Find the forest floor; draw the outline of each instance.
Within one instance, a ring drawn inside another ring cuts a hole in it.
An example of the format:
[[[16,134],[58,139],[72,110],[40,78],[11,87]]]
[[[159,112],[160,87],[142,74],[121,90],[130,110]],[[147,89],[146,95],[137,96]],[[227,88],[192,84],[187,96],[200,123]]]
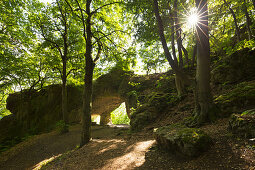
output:
[[[93,139],[90,143],[79,149],[78,146],[80,138],[81,129],[81,125],[75,125],[70,127],[70,131],[66,134],[60,135],[55,132],[47,133],[35,136],[19,144],[0,155],[0,170],[11,169],[40,169],[41,167],[44,169],[80,169],[84,170],[97,169],[225,169],[246,169],[255,170],[255,143],[251,143],[247,140],[233,137],[227,130],[228,119],[221,119],[212,124],[203,126],[202,129],[214,138],[214,144],[210,150],[195,158],[185,158],[178,155],[174,155],[158,148],[152,134],[152,130],[150,127],[139,133],[130,133],[126,127],[118,127],[96,126],[92,127],[92,135]]]

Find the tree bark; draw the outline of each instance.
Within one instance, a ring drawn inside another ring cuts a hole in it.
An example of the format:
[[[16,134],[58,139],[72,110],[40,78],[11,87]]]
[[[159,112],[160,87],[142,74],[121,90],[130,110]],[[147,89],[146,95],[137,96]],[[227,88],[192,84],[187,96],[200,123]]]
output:
[[[193,48],[192,61],[192,65],[191,63],[192,67],[194,67],[195,59],[197,52],[197,43],[196,43]]]
[[[183,53],[184,51],[185,61],[186,59],[186,64],[189,68],[190,66],[190,61],[188,57],[188,52],[185,48],[181,42],[181,46]]]
[[[208,14],[207,1],[205,0],[196,0],[196,6],[199,12],[200,12],[201,18],[196,27],[197,35],[197,65],[196,76],[197,102],[197,107],[198,105],[197,112],[195,117],[196,122],[199,124],[212,121],[215,117],[215,113],[211,110],[214,106],[211,93],[210,84],[210,52],[209,39],[208,18]]]
[[[65,24],[65,28],[63,37],[64,43],[64,53],[62,57],[63,70],[62,71],[62,112],[63,120],[65,123],[66,124],[68,123],[67,116],[67,91],[66,87],[67,75],[67,57],[68,51],[67,34],[67,24],[65,19],[63,18]]]
[[[177,5],[177,0],[174,0],[174,14],[175,26],[176,38],[178,50],[179,56],[179,68],[182,68],[183,67],[183,63],[182,48],[181,33],[181,29],[180,24],[178,19],[177,10],[178,12]]]
[[[168,8],[170,12],[170,18],[171,32],[171,44],[172,52],[174,60],[175,65],[178,65],[178,61],[176,56],[175,43],[175,38],[174,34],[175,35],[174,21],[173,17],[174,18],[170,5],[168,3]]]
[[[172,69],[175,71],[178,69],[178,66],[176,65],[175,64],[174,60],[173,60],[168,48],[166,40],[164,34],[164,29],[162,20],[159,14],[159,11],[158,4],[157,0],[154,0],[154,12],[158,23],[159,33],[159,34],[163,48],[164,49],[164,53]]]
[[[238,42],[240,42],[241,38],[240,40],[240,31],[238,25],[236,16],[233,10],[230,5],[225,1],[227,0],[224,0],[225,5],[228,7],[231,13],[234,20],[234,21],[236,32]]]
[[[85,62],[86,66],[85,67],[85,78],[84,80],[85,82],[83,94],[83,99],[82,118],[82,130],[80,147],[86,144],[90,141],[91,137],[91,120],[92,100],[92,83],[93,77],[94,63],[92,57],[92,41],[91,22],[91,12],[90,10],[91,0],[87,0],[86,3],[86,12],[87,16],[86,21],[86,45]]]
[[[177,92],[179,96],[183,95],[183,94],[185,91],[184,87],[185,88],[187,84],[190,84],[190,82],[187,76],[183,73],[182,69],[179,68],[178,65],[176,65],[169,51],[165,37],[164,33],[164,29],[163,25],[162,20],[159,14],[158,1],[156,0],[154,0],[154,12],[158,23],[159,33],[159,34],[164,51],[164,53],[170,65],[174,71],[176,75],[175,76],[175,81]]]
[[[243,11],[245,15],[246,21],[247,30],[249,38],[250,41],[252,38],[251,23],[252,25],[251,20],[251,18],[249,16],[246,5],[246,0],[242,0],[244,1],[242,8],[243,6]]]
[[[63,120],[66,124],[68,123],[67,116],[67,97],[66,82],[67,77],[66,74],[66,62],[63,62],[63,66],[62,79],[62,116]]]

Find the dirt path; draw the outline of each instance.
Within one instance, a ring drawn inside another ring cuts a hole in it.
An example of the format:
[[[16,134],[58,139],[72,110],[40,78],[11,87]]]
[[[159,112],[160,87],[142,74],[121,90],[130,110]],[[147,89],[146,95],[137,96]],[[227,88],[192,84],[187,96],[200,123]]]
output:
[[[15,170],[26,169],[36,169],[46,162],[69,151],[74,150],[79,144],[80,140],[81,126],[79,125],[74,126],[70,127],[70,132],[62,135],[60,135],[55,132],[39,135],[33,137],[27,141],[25,141],[17,145],[9,151],[5,152],[0,155],[0,170],[11,169]],[[117,137],[127,130],[123,130],[123,127],[120,128],[96,126],[92,128],[92,137],[94,138],[90,145],[92,145],[92,148],[95,147],[93,152],[100,151],[102,148],[115,145],[119,147],[124,143],[121,137]],[[116,139],[112,139],[115,137],[116,135]]]
[[[247,140],[235,139],[228,135],[227,128],[227,119],[221,119],[217,123],[205,126],[202,129],[212,136],[214,140],[214,144],[210,150],[198,157],[189,159],[170,154],[157,148],[153,139],[151,131],[144,131],[140,133],[130,134],[125,130],[117,128],[103,127],[93,127],[92,132],[93,139],[90,143],[79,149],[75,147],[79,144],[80,136],[80,125],[71,126],[69,133],[62,135],[58,135],[54,132],[49,133],[36,136],[27,141],[19,144],[7,152],[0,155],[0,170],[19,169],[39,169],[44,163],[49,163],[42,168],[51,170],[54,169],[82,170],[101,169],[145,169],[163,169],[195,169],[244,169],[255,170],[255,149],[251,148],[253,144],[246,143]]]

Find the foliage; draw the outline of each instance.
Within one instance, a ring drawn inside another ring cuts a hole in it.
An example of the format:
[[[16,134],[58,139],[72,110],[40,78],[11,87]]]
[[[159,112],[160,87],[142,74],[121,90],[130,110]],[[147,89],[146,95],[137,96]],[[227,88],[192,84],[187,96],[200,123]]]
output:
[[[68,129],[68,125],[62,120],[61,120],[57,122],[56,125],[56,130],[59,134],[63,134],[68,132],[69,130]]]
[[[112,112],[111,113],[111,120],[113,124],[128,124],[130,123],[130,119],[128,117],[126,112],[126,108],[125,103],[122,103],[119,107]]]
[[[229,89],[224,93],[216,97],[215,98],[214,100],[215,102],[227,116],[232,113],[235,112],[240,112],[240,109],[244,107],[245,106],[254,105],[255,93],[255,85],[254,81],[249,81],[251,82],[243,82],[234,86],[233,88]]]

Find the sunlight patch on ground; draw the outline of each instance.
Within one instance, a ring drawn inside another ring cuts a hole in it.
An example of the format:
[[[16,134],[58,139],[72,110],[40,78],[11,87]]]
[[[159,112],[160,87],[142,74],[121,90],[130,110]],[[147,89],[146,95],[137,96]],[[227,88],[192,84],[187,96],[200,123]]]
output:
[[[98,154],[101,154],[105,152],[110,150],[118,148],[117,147],[117,145],[115,144],[113,144],[109,146],[108,147],[103,149],[98,152]]]
[[[43,166],[47,164],[57,158],[61,156],[63,154],[58,154],[60,155],[54,156],[52,157],[44,160],[40,162],[33,167],[31,168],[34,170],[38,170],[42,168],[42,166]]]
[[[147,141],[139,142],[126,149],[129,150],[131,149],[132,150],[122,156],[109,160],[108,163],[101,169],[119,169],[117,170],[124,169],[133,169],[134,167],[138,167],[142,166],[145,161],[145,154],[148,150],[155,142],[155,140],[151,140]]]

